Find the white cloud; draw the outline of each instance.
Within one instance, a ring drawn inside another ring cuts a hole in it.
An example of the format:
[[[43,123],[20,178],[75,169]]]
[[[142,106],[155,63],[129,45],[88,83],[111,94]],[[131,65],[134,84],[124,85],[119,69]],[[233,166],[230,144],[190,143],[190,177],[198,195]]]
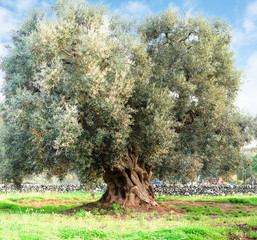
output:
[[[0,0],[0,4],[6,7],[12,8],[16,13],[21,14],[24,12],[28,11],[29,9],[37,6],[39,2],[37,1],[39,0],[7,0],[9,1],[4,0]]]
[[[116,9],[116,13],[117,12],[125,17],[129,18],[136,17],[137,19],[141,19],[145,16],[151,12],[151,10],[149,6],[146,3],[138,1],[129,1],[128,3],[124,4],[123,3],[119,9]]]
[[[247,4],[244,13],[244,17],[243,15],[241,19],[238,20],[241,22],[241,25],[232,31],[232,46],[233,50],[238,49],[243,46],[248,46],[255,43],[257,40],[257,0],[255,0]]]
[[[246,32],[249,33],[253,31],[254,31],[255,27],[254,21],[252,19],[246,18],[245,20],[244,18],[243,26]]]
[[[231,45],[232,49],[236,54],[236,58],[240,61],[241,61],[250,57],[245,55],[249,53],[249,49],[253,47],[252,46],[256,45],[257,37],[257,0],[254,0],[246,5],[246,7],[244,11],[244,15],[237,21],[240,23],[232,32],[232,41]],[[246,63],[241,67],[245,69]]]
[[[244,35],[242,30],[240,29],[233,29],[232,34],[231,32],[232,36],[232,48],[235,48],[236,50],[237,46],[239,46],[241,44],[243,39],[244,39]]]
[[[234,29],[232,33],[232,49],[236,54],[236,58],[238,62],[241,62],[241,67],[244,71],[246,75],[242,86],[237,99],[236,103],[240,108],[245,110],[253,114],[257,114],[257,80],[257,51],[252,47],[256,45],[257,37],[257,0],[255,0],[248,3],[245,9],[244,14],[240,20],[241,24],[238,28]]]
[[[47,3],[49,2],[43,1],[41,3],[40,1],[39,7],[45,9],[49,9],[51,6],[51,4]]]
[[[174,2],[170,2],[168,6],[168,8],[174,10],[172,11],[179,12],[180,10],[180,9]]]
[[[257,86],[257,52],[254,52],[248,59],[246,69],[245,68],[246,75],[245,79],[241,92],[240,92],[236,103],[240,108],[248,111],[254,114],[257,114],[257,104],[256,100]]]
[[[17,10],[20,12],[24,12],[28,11],[32,8],[36,6],[37,6],[38,2],[37,0],[25,0],[27,1],[21,0],[17,0]]]
[[[42,8],[47,9],[51,6],[47,1],[31,0],[0,0],[0,43],[2,42],[9,41],[10,39],[11,31],[21,24],[21,20],[23,19],[25,13],[26,13],[33,8]]]
[[[257,2],[256,0],[252,2],[251,2],[247,5],[246,10],[247,16],[252,18],[253,17],[257,17]]]
[[[194,15],[195,10],[197,6],[197,4],[196,0],[184,0],[183,7],[184,11],[186,11],[188,15]]]
[[[6,56],[8,51],[5,46],[5,45],[0,43],[0,60],[2,56],[3,57]]]
[[[257,21],[257,2],[256,0],[254,1],[249,3],[246,7],[246,12],[243,23],[243,27],[246,32],[246,33],[250,33],[254,31],[256,31],[257,27],[256,23]]]
[[[2,42],[6,41],[10,39],[10,31],[15,28],[16,24],[17,26],[18,21],[15,17],[15,15],[9,10],[5,8],[0,6],[0,42]]]

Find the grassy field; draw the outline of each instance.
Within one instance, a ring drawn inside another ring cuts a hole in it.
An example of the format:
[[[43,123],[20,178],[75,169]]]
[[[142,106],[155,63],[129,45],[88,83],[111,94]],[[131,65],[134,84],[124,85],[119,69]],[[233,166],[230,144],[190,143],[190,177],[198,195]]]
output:
[[[215,197],[198,196],[192,197],[165,197],[161,196],[157,197],[160,207],[160,211],[155,209],[147,211],[140,211],[139,209],[125,208],[115,204],[104,208],[97,202],[101,195],[99,193],[93,198],[88,194],[80,192],[74,193],[16,193],[0,194],[0,239],[23,239],[25,240],[48,239],[128,239],[132,240],[139,239],[190,239],[194,240],[199,239],[257,239],[257,196],[237,196]],[[90,211],[85,207],[78,207],[91,205]],[[74,212],[70,210],[74,208]]]

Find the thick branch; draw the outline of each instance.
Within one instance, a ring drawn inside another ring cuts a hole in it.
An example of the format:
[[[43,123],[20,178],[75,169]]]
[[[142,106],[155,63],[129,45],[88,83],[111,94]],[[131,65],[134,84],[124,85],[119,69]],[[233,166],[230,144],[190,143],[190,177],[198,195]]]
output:
[[[174,127],[176,133],[179,133],[180,132],[182,127],[185,126],[193,124],[195,119],[195,110],[190,110],[185,113],[188,114],[189,114],[190,119],[189,119],[185,116],[183,116],[182,120],[177,120],[181,122],[181,126]]]
[[[60,50],[65,53],[67,55],[71,57],[74,55],[70,53],[69,53],[63,49]]]
[[[179,40],[179,42],[185,42],[190,36],[190,35],[194,33],[195,32],[189,32],[187,36]]]

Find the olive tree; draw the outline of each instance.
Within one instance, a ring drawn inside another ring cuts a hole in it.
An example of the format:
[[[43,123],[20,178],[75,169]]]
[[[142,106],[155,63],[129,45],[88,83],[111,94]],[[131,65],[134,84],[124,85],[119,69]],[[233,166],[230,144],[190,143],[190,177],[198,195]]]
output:
[[[149,182],[153,171],[164,176],[175,175],[179,172],[191,176],[196,172],[209,167],[211,161],[216,161],[216,167],[221,168],[228,163],[229,155],[234,156],[243,143],[239,138],[238,125],[234,119],[234,108],[232,104],[239,86],[240,75],[233,66],[232,56],[229,49],[230,37],[226,25],[200,18],[179,17],[171,11],[167,11],[162,15],[149,17],[138,27],[129,22],[109,13],[103,5],[97,6],[77,1],[59,0],[49,16],[34,11],[13,36],[13,44],[3,61],[2,68],[5,72],[5,101],[2,112],[4,124],[3,132],[4,156],[2,164],[5,170],[5,178],[19,185],[25,176],[35,173],[47,172],[49,176],[55,175],[62,179],[69,171],[75,171],[79,177],[80,181],[89,183],[102,176],[107,185],[107,190],[102,198],[103,202],[131,205],[145,204],[156,205],[153,188]]]
[[[152,174],[152,164],[161,162],[163,157],[169,153],[175,134],[170,127],[173,121],[170,117],[170,107],[173,101],[166,89],[161,89],[148,82],[151,75],[151,63],[146,51],[146,46],[132,29],[130,24],[116,16],[111,16],[103,6],[94,6],[83,2],[69,1],[58,1],[51,18],[46,18],[43,14],[33,13],[13,36],[13,46],[9,54],[4,60],[3,67],[6,74],[5,99],[3,118],[6,124],[4,138],[6,144],[5,155],[5,162],[6,176],[17,184],[21,183],[22,179],[25,175],[47,171],[49,175],[56,175],[62,178],[70,170],[76,171],[81,181],[86,182],[94,181],[103,171],[108,188],[102,199],[109,202],[132,204],[145,203],[155,205],[153,188],[149,182]]]

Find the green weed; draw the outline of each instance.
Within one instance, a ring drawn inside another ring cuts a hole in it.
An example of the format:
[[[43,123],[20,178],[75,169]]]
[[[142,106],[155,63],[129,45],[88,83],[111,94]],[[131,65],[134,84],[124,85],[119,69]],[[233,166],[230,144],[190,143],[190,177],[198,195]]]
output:
[[[189,214],[185,214],[183,217],[183,219],[189,220],[192,221],[197,221],[209,219],[210,218],[202,215]]]
[[[130,213],[132,210],[133,209],[127,208],[124,210],[128,213]]]
[[[105,209],[101,209],[99,213],[102,215],[104,215],[107,211]]]
[[[232,206],[235,208],[241,208],[241,206],[237,205]]]
[[[202,207],[186,206],[181,206],[177,207],[185,210],[188,212],[196,213],[202,215],[223,215],[225,214],[219,206],[217,206],[213,209],[211,209],[209,205],[203,205]]]
[[[62,239],[100,239],[104,238],[108,235],[103,232],[99,230],[90,230],[83,228],[76,229],[70,227],[66,227],[64,228],[59,230],[59,232],[58,236]]]
[[[99,213],[99,209],[97,208],[93,208],[92,212],[94,213],[92,214],[98,215]]]
[[[174,200],[193,201],[218,201],[222,202],[239,203],[248,204],[257,205],[257,197],[255,197],[251,195],[241,195],[215,196],[198,195],[194,196],[182,196],[176,195],[178,196],[157,196],[156,199],[159,200]]]
[[[80,211],[75,213],[74,212],[74,216],[86,218],[92,217],[92,214],[90,212],[83,209],[80,209]]]
[[[117,215],[122,215],[123,211],[124,213],[124,208],[118,204],[112,204],[110,207],[111,210],[109,211]]]

